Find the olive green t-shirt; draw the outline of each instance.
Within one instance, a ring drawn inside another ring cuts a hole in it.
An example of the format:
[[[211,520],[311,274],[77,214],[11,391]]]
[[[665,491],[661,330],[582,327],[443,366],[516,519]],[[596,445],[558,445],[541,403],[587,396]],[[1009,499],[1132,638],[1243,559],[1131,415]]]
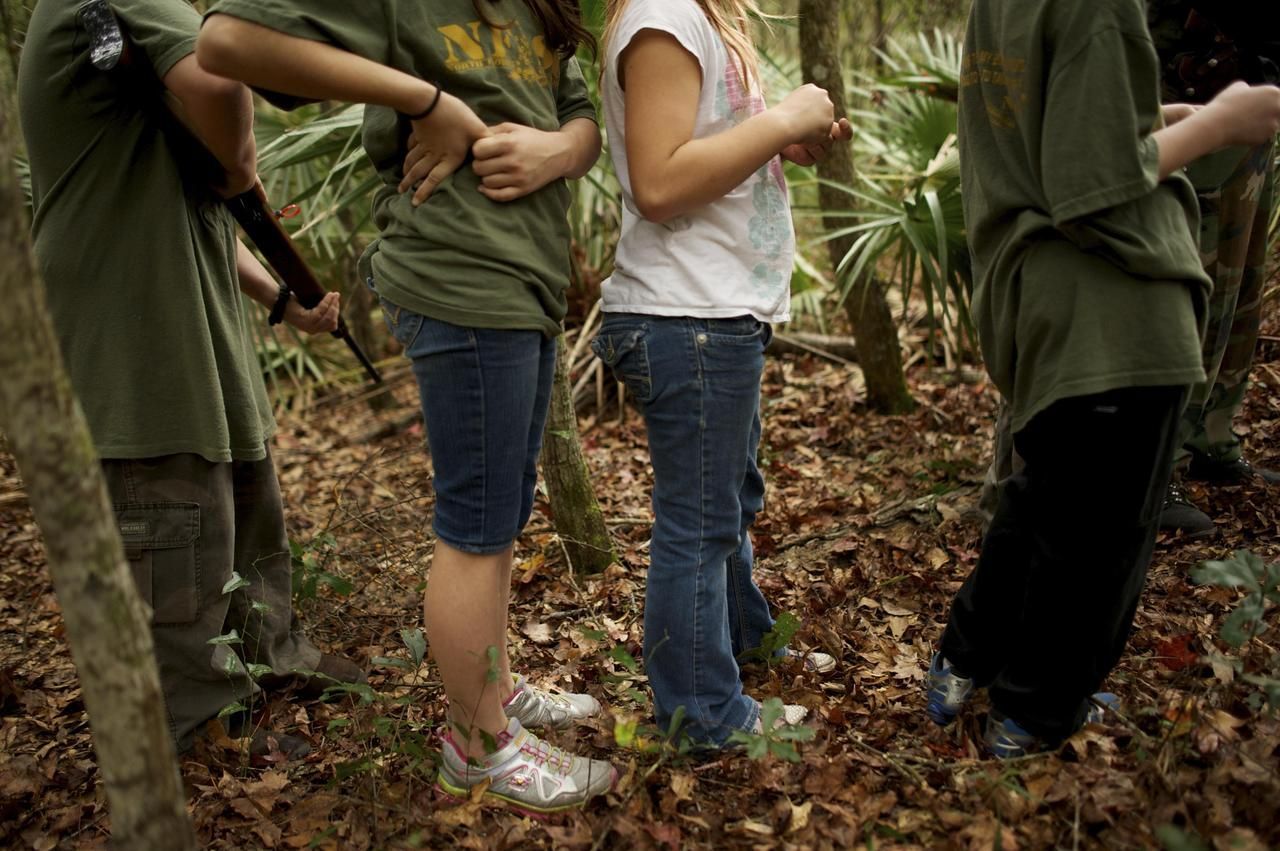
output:
[[[399,194],[410,123],[388,108],[368,107],[362,140],[384,183],[374,198],[374,219],[382,235],[365,256],[364,270],[371,274],[380,295],[401,306],[436,319],[468,327],[540,330],[549,335],[558,334],[565,309],[571,262],[567,213],[571,197],[564,179],[510,204],[491,201],[478,192],[480,180],[468,164],[445,181],[425,204],[415,209],[409,195]],[[322,41],[431,82],[467,103],[487,125],[510,122],[551,131],[577,117],[596,118],[577,60],[564,60],[547,47],[540,26],[523,0],[502,0],[483,4],[493,25],[482,20],[472,0],[219,0],[209,14],[227,14],[298,37]]]
[[[135,70],[101,73],[90,64],[87,37],[78,20],[79,0],[40,0],[31,21],[19,70],[20,119],[30,158],[36,252],[65,361],[101,457],[118,459],[194,453],[214,462],[262,459],[274,424],[256,357],[246,334],[235,264],[235,235],[231,218],[207,187],[185,176],[177,137],[165,135],[161,91],[155,81],[193,51],[201,17],[184,0],[112,0],[111,4],[135,45]]]
[[[1148,34],[1142,0],[977,0],[970,14],[962,73],[960,134],[964,205],[975,276],[974,315],[990,374],[1011,405],[1015,432],[1057,400],[1131,386],[1189,385],[1204,380],[1199,330],[1211,284],[1201,267],[1195,236],[1199,214],[1194,190],[1183,176],[1158,182],[1158,146],[1151,134],[1161,125],[1158,60]]]

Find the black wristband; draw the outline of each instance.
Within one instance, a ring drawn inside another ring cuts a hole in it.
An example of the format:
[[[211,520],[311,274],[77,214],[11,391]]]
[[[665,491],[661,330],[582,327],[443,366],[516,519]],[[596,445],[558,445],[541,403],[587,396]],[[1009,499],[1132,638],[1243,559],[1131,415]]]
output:
[[[288,304],[292,296],[292,292],[286,284],[280,282],[277,299],[270,312],[268,320],[270,326],[275,326],[279,324],[283,321],[285,312]]]
[[[419,121],[424,120],[431,115],[438,105],[443,95],[443,88],[436,85],[436,92],[434,97],[426,110],[416,115],[405,115],[411,121]]]

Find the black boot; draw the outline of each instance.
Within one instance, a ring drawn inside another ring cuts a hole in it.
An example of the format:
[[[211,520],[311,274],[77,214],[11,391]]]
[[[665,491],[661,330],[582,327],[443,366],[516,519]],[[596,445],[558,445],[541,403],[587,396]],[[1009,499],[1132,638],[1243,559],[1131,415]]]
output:
[[[1228,460],[1217,459],[1201,453],[1193,451],[1186,476],[1190,479],[1221,484],[1242,484],[1254,481],[1259,481],[1271,484],[1280,483],[1280,473],[1256,467],[1243,458]]]
[[[1173,481],[1168,488],[1161,512],[1159,528],[1166,531],[1181,531],[1189,538],[1200,538],[1212,535],[1217,531],[1215,525],[1208,515],[1194,506],[1179,483]]]

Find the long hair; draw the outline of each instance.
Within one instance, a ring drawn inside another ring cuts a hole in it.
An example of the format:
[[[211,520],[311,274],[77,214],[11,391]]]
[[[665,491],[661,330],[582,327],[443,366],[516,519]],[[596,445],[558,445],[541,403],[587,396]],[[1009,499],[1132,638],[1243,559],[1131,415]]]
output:
[[[711,24],[724,41],[735,61],[744,85],[748,88],[759,81],[759,60],[751,30],[752,18],[766,22],[771,16],[767,15],[760,9],[756,0],[696,0]],[[606,46],[611,42],[622,14],[631,0],[607,0],[604,42]]]
[[[583,23],[580,6],[577,0],[523,0],[541,24],[548,47],[564,59],[575,55],[580,45],[586,45],[594,54],[598,50],[595,38]],[[487,24],[500,27],[505,25],[492,19],[486,6],[499,0],[473,0],[475,8]]]

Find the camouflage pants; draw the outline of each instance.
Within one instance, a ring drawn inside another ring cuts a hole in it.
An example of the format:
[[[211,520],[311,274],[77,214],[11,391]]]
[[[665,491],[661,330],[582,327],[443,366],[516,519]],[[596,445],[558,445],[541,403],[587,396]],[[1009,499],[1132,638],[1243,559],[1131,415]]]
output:
[[[1226,181],[1214,185],[1211,174],[1203,174],[1197,166],[1189,170],[1202,204],[1201,251],[1204,264],[1214,284],[1203,351],[1207,383],[1194,387],[1180,430],[1175,475],[1184,472],[1193,451],[1227,462],[1241,457],[1240,443],[1233,429],[1234,421],[1243,404],[1260,329],[1263,291],[1268,257],[1268,230],[1275,194],[1274,146],[1267,143],[1240,156]]]
[[[196,731],[227,706],[253,696],[264,678],[285,678],[295,671],[314,671],[321,654],[298,629],[291,608],[291,561],[278,482],[270,456],[259,462],[212,463],[196,455],[182,454],[140,460],[106,460],[102,462],[128,557],[140,594],[152,609],[152,631],[171,731],[181,750],[189,749]],[[239,639],[227,638],[234,629]]]
[[[1240,457],[1241,447],[1232,425],[1243,403],[1260,329],[1263,290],[1268,256],[1268,228],[1275,198],[1274,144],[1268,143],[1245,153],[1226,151],[1195,165],[1189,172],[1196,185],[1202,213],[1201,250],[1204,266],[1214,283],[1202,355],[1208,382],[1193,387],[1180,427],[1176,446],[1174,478],[1179,480],[1189,464],[1192,450],[1227,462]],[[979,508],[989,524],[998,501],[998,484],[1019,470],[1021,463],[1014,449],[1007,406],[1002,402],[995,437],[994,458],[985,480]]]

